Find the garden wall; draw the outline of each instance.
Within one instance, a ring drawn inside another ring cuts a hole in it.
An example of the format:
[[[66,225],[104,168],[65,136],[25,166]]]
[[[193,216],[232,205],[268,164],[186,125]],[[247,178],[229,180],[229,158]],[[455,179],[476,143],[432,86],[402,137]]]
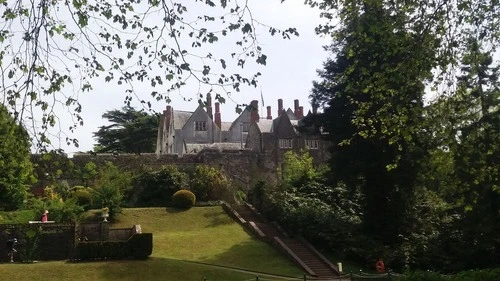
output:
[[[182,158],[175,154],[168,154],[158,155],[153,153],[147,154],[119,154],[97,153],[77,153],[70,159],[62,159],[59,155],[56,163],[64,163],[71,160],[73,166],[82,167],[87,163],[92,162],[99,166],[103,165],[107,161],[111,162],[115,165],[127,171],[135,171],[142,166],[154,168],[159,168],[164,165],[173,164],[179,166],[194,166],[202,164],[209,165],[219,169],[230,179],[237,185],[247,190],[251,188],[259,178],[263,177],[267,180],[276,180],[276,166],[271,157],[265,154],[259,154],[249,150],[228,150],[224,151],[205,149],[197,154],[185,154]],[[62,176],[57,180],[67,180],[70,185],[82,185],[77,179],[67,177],[72,173],[67,171],[69,164],[62,164],[63,167],[48,169],[52,172],[62,168]],[[41,177],[42,172],[38,171],[39,182],[33,188],[35,194],[42,192],[43,188],[50,183]],[[36,164],[41,161],[40,155],[32,155],[32,161]]]

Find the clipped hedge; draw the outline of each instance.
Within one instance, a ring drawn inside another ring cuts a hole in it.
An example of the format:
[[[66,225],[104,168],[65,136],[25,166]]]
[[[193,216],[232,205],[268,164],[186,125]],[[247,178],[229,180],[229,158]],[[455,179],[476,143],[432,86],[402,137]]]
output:
[[[75,254],[75,260],[115,259],[127,259],[131,258],[138,259],[145,259],[152,253],[153,243],[152,233],[143,233],[134,235],[126,241],[90,241],[80,242],[76,245]]]
[[[174,207],[181,208],[190,208],[195,204],[196,200],[195,194],[188,190],[180,190],[176,192],[175,192],[172,197],[172,203]]]

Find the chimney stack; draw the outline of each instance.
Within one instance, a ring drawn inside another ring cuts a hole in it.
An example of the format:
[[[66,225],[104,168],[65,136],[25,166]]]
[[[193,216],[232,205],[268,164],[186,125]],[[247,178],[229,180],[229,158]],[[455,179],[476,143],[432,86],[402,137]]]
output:
[[[303,118],[304,116],[303,106],[299,106],[299,113],[297,117],[299,120]]]
[[[283,111],[283,101],[282,99],[278,99],[278,116],[282,116],[281,115]]]
[[[299,119],[299,101],[300,100],[296,99],[294,101],[294,112],[295,116]]]
[[[267,115],[266,119],[272,120],[271,110],[271,106],[267,106]]]
[[[250,105],[250,111],[251,109],[250,118],[250,123],[254,122],[252,121],[259,122],[259,118],[258,107],[258,100],[253,100]]]
[[[220,104],[221,103],[217,102],[215,104],[215,121],[214,119],[215,124],[219,127],[220,130],[221,128],[221,117],[220,108]]]
[[[206,100],[207,106],[206,104],[207,112],[207,113],[212,120],[213,120],[212,107],[212,100],[210,92],[208,93],[207,94]]]
[[[169,124],[171,119],[172,113],[172,107],[169,105],[167,105],[166,108],[167,109],[163,111],[163,124],[168,124]],[[168,129],[168,125],[167,126]]]

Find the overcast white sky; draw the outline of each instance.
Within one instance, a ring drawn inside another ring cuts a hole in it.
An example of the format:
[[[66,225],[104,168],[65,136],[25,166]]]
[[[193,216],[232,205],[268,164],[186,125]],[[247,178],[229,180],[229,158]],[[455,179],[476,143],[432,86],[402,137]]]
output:
[[[299,99],[300,105],[304,106],[305,114],[311,108],[308,99],[313,80],[317,79],[316,70],[321,68],[323,62],[330,55],[321,48],[331,41],[327,38],[322,38],[314,34],[314,28],[323,21],[319,18],[319,12],[304,5],[302,0],[288,0],[280,4],[280,0],[256,0],[250,1],[254,18],[269,25],[281,28],[296,27],[300,35],[289,40],[284,40],[279,37],[269,37],[264,34],[259,39],[268,58],[267,65],[255,69],[262,73],[257,88],[243,87],[240,93],[233,93],[231,99],[227,99],[225,104],[221,105],[222,121],[233,121],[236,117],[235,108],[236,104],[249,103],[252,99],[261,100],[260,95],[262,89],[265,106],[272,105],[272,115],[276,118],[277,106],[277,99],[283,98],[285,108],[293,108],[293,99]],[[67,146],[62,137],[60,146],[68,153],[91,150],[96,142],[92,133],[98,130],[98,127],[106,124],[106,120],[100,118],[105,111],[117,109],[123,106],[124,95],[123,90],[111,83],[97,82],[92,93],[81,94],[79,98],[83,108],[84,126],[77,129],[74,135],[79,141],[80,147]],[[178,110],[194,111],[197,106],[195,89],[187,87],[182,89],[180,94],[185,97],[194,99],[194,101],[186,102],[180,96],[172,95],[172,106]],[[155,102],[153,104],[153,110],[160,112],[167,106],[165,101]],[[151,100],[148,89],[141,98]],[[265,115],[265,111],[261,113],[261,116]],[[56,146],[57,140],[52,143]],[[62,128],[67,127],[63,123]]]

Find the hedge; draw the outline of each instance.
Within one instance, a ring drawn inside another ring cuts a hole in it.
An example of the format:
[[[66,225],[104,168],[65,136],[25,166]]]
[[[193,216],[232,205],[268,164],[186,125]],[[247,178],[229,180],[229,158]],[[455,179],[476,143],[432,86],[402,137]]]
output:
[[[130,258],[139,259],[144,259],[151,255],[152,251],[153,243],[152,233],[143,233],[141,234],[135,234],[126,241],[88,241],[80,242],[76,245],[75,258],[77,260],[113,259],[126,259]]]

